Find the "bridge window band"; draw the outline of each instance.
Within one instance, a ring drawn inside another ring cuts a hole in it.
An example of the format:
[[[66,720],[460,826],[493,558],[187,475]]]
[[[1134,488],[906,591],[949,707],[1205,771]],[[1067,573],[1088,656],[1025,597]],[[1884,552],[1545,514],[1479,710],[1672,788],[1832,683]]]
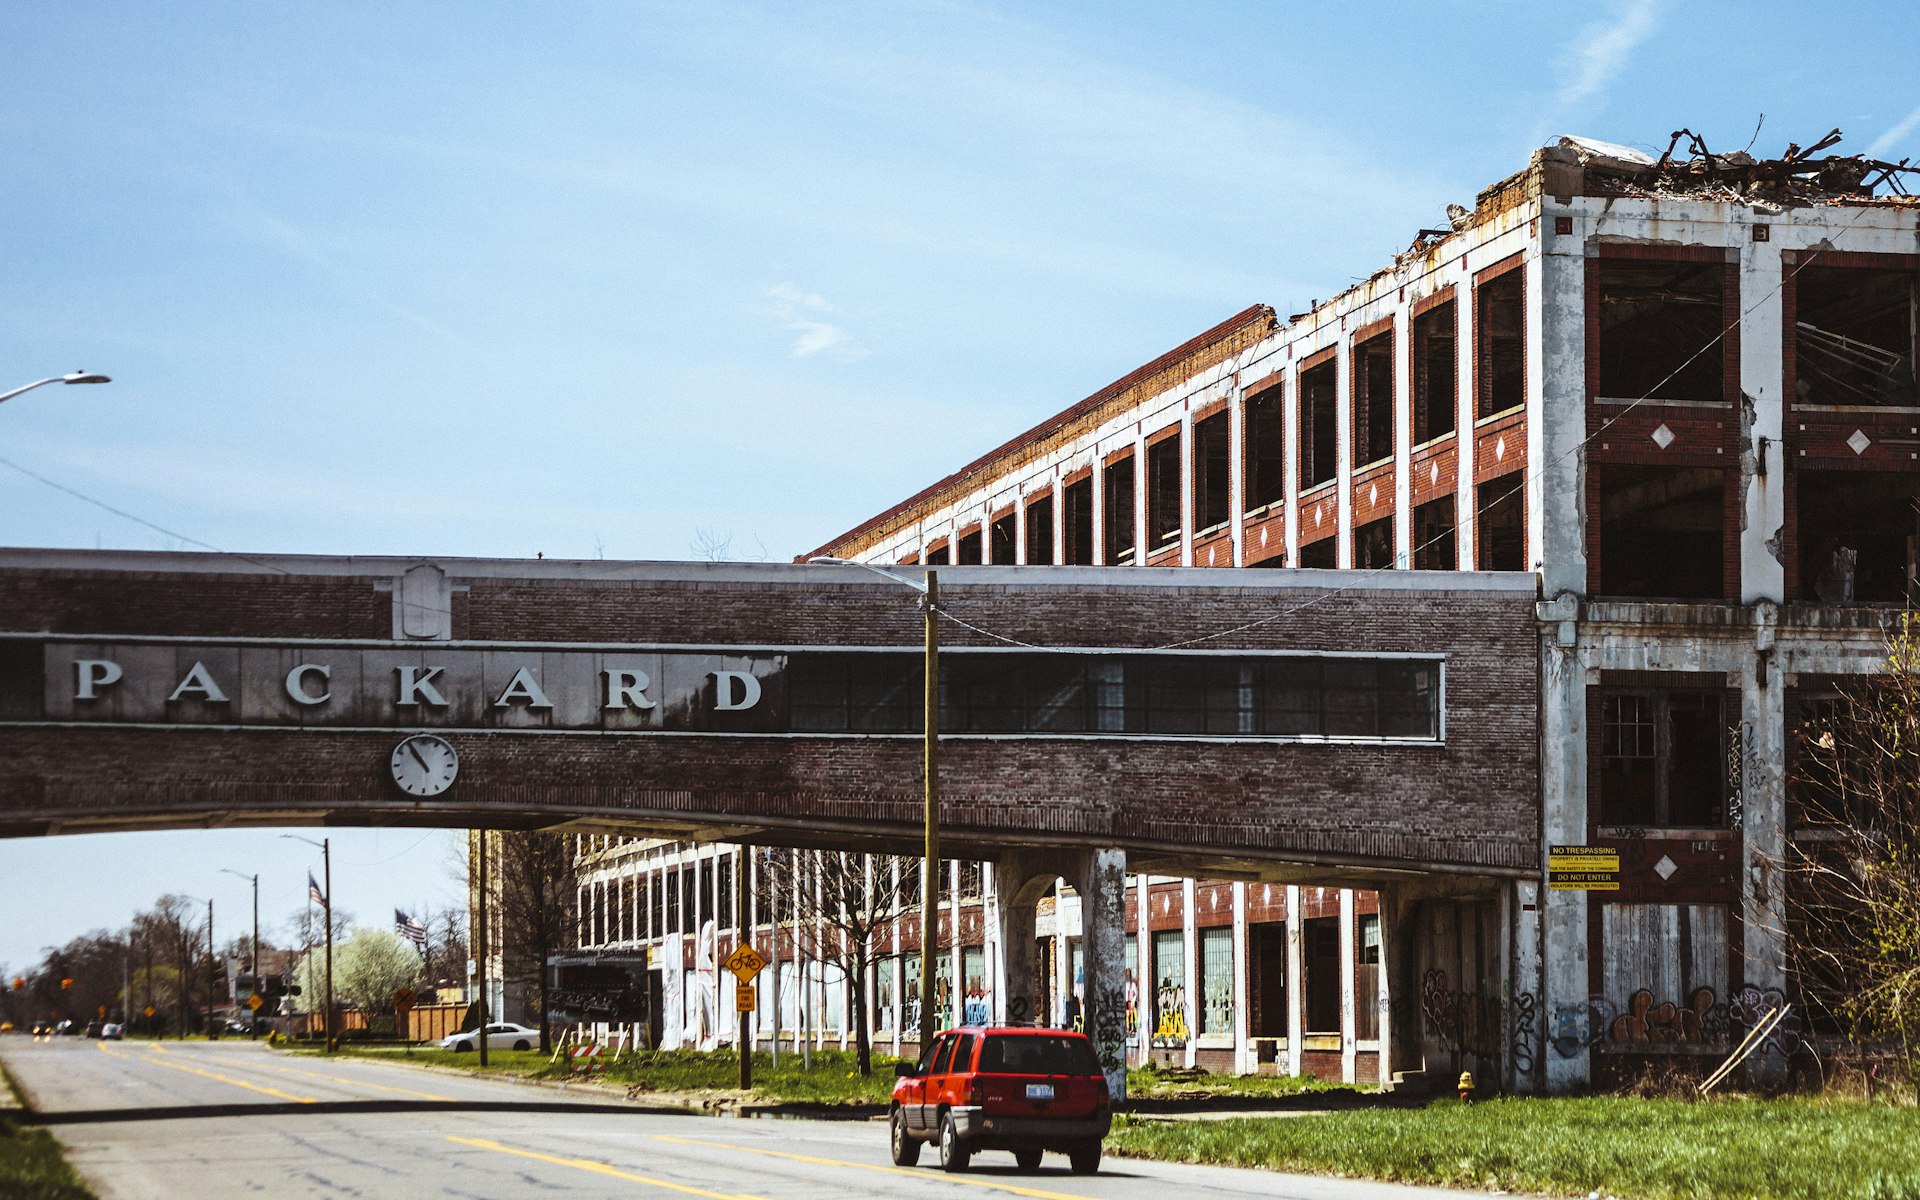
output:
[[[1297,656],[1074,655],[958,652],[941,657],[942,733],[1346,738],[1429,741],[1440,737],[1440,663],[1430,660]],[[855,733],[914,733],[922,730],[922,658],[912,653],[792,654],[787,671],[792,732]]]

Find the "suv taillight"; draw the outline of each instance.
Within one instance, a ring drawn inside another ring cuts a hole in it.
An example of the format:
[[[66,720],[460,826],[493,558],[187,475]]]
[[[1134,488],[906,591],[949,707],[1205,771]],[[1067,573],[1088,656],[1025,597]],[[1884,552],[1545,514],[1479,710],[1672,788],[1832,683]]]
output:
[[[982,1105],[985,1099],[984,1086],[978,1078],[969,1080],[966,1090],[966,1100],[969,1105]]]

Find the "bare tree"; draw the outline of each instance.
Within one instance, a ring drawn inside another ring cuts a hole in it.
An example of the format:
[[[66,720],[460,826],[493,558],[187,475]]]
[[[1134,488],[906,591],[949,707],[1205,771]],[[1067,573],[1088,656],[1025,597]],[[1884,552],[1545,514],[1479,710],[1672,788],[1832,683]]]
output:
[[[506,981],[532,985],[542,1052],[550,1050],[547,958],[575,943],[577,897],[576,847],[574,835],[542,831],[508,831],[495,834],[497,854],[493,867],[500,925],[498,936]]]
[[[789,921],[788,934],[804,957],[837,964],[851,984],[854,1034],[860,1075],[871,1075],[871,1047],[865,983],[878,934],[892,926],[898,912],[917,894],[919,859],[841,851],[792,850],[767,848],[757,852],[758,892],[761,913],[776,913]]]
[[[1803,809],[1787,863],[1794,901],[1789,930],[1798,989],[1805,1003],[1835,1018],[1857,1041],[1892,1042],[1911,1071],[1920,1069],[1920,635],[1912,614],[1907,614],[1889,639],[1885,666],[1879,673],[1851,682],[1817,705],[1802,728],[1802,765],[1796,791]]]

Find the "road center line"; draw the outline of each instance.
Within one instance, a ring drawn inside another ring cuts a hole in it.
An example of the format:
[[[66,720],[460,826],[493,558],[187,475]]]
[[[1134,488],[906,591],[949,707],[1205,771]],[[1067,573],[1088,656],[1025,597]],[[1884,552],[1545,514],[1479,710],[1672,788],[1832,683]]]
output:
[[[296,1095],[269,1087],[259,1085],[218,1073],[169,1061],[158,1055],[146,1059],[152,1064],[192,1074],[289,1101],[305,1104],[318,1103],[316,1098]],[[105,1043],[98,1043],[99,1049],[117,1058],[131,1058],[106,1049]]]
[[[743,1145],[653,1133],[653,1140],[747,1153],[819,1165],[852,1168],[991,1189],[1040,1200],[1095,1200],[1085,1195],[1030,1188],[988,1179],[974,1178],[956,1174],[931,1174],[925,1170],[820,1157]]]
[[[398,1093],[437,1102],[460,1103],[456,1098],[405,1088],[375,1083],[282,1066],[262,1064],[261,1069],[311,1078],[353,1087],[361,1087],[381,1091]]]
[[[599,1174],[713,1200],[759,1200],[755,1197],[717,1192],[622,1171],[607,1164],[587,1159],[572,1159],[511,1147],[494,1141],[449,1135],[447,1140],[460,1144]]]

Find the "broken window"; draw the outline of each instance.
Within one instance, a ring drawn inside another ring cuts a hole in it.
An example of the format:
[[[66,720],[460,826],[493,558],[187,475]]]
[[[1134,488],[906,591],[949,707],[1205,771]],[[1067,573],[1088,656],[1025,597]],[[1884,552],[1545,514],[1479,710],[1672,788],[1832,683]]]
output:
[[[1420,444],[1452,433],[1456,426],[1456,394],[1457,374],[1456,343],[1457,323],[1455,302],[1449,301],[1429,309],[1414,319],[1412,326],[1412,442]]]
[[[1299,567],[1306,568],[1333,569],[1337,567],[1337,553],[1336,538],[1331,536],[1302,545],[1299,552]]]
[[[1333,480],[1337,475],[1336,452],[1336,363],[1331,360],[1299,374],[1299,392],[1301,420],[1301,485],[1303,489]]]
[[[1526,569],[1523,477],[1517,474],[1502,477],[1476,487],[1476,546],[1475,569],[1485,571],[1520,571]]]
[[[947,543],[942,542],[928,549],[925,558],[926,564],[930,566],[941,565],[947,565],[950,561],[949,549]]]
[[[1147,527],[1149,556],[1179,541],[1181,529],[1181,489],[1180,438],[1176,435],[1166,437],[1147,448],[1148,496]]]
[[[1069,565],[1091,565],[1093,561],[1093,538],[1094,524],[1092,479],[1088,476],[1065,486],[1062,493],[1064,550],[1063,562]]]
[[[1245,507],[1251,513],[1282,502],[1284,498],[1286,461],[1284,435],[1283,387],[1277,383],[1246,398],[1244,414],[1244,473]]]
[[[1413,565],[1416,570],[1453,570],[1457,568],[1456,510],[1454,496],[1446,496],[1415,507],[1413,514]]]
[[[1054,561],[1053,503],[1049,494],[1028,501],[1025,512],[1026,526],[1026,563],[1038,565],[1051,565]]]
[[[1600,696],[1597,824],[1669,827],[1718,827],[1726,824],[1729,751],[1724,692],[1704,689],[1607,690]]]
[[[1723,287],[1725,267],[1722,263],[1658,263],[1598,261],[1589,266],[1598,273],[1599,397],[1627,400],[1647,399],[1718,402],[1725,400],[1722,333],[1726,328]]]
[[[1008,566],[1017,562],[1017,525],[1013,513],[1009,511],[992,522],[989,533],[989,563]]]
[[[1813,266],[1802,267],[1794,277],[1795,295],[1797,402],[1815,405],[1915,406],[1916,276],[1912,271]]]
[[[1878,472],[1803,471],[1796,478],[1799,595],[1823,603],[1904,603],[1912,592],[1916,569],[1916,539],[1920,534],[1919,480],[1910,475]]]
[[[1394,521],[1392,515],[1360,526],[1353,531],[1354,541],[1353,565],[1360,569],[1387,569],[1395,566],[1394,541]]]
[[[1110,565],[1126,565],[1135,562],[1135,460],[1131,454],[1108,465],[1103,475],[1105,524],[1105,562]]]
[[[1202,533],[1225,526],[1230,518],[1230,435],[1227,412],[1223,411],[1194,424],[1192,432],[1193,500],[1196,526]]]
[[[983,539],[981,530],[977,527],[961,535],[957,544],[956,565],[978,565],[982,563]]]
[[[1600,492],[1600,580],[1594,591],[1607,595],[1670,599],[1718,599],[1724,595],[1725,472],[1709,468],[1669,468],[1608,465],[1592,472]]]
[[[1523,405],[1525,398],[1525,319],[1524,270],[1515,267],[1476,288],[1476,345],[1477,417],[1483,418]]]
[[[1353,469],[1358,469],[1393,456],[1394,394],[1393,335],[1390,329],[1354,346],[1352,362],[1351,447]]]

